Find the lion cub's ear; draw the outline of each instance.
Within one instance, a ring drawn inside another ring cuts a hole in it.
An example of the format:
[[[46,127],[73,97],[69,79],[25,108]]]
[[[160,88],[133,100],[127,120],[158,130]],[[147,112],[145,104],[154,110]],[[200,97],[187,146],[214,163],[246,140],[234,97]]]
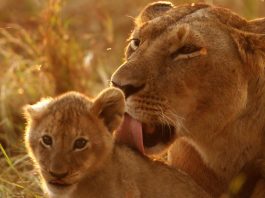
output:
[[[42,117],[47,110],[47,108],[52,100],[54,99],[50,98],[45,98],[40,101],[32,105],[25,105],[23,108],[23,110],[27,120],[37,120]]]
[[[100,93],[95,99],[93,104],[91,108],[91,113],[96,114],[99,118],[103,119],[104,122],[109,131],[112,132],[116,129],[118,128],[122,121],[125,109],[125,98],[123,94],[119,89],[115,88],[108,88]]]
[[[174,6],[171,2],[165,1],[160,1],[152,3],[151,3],[146,6],[141,12],[137,18],[136,21],[137,24],[146,22],[155,18],[162,15],[164,13],[169,10],[173,8]]]

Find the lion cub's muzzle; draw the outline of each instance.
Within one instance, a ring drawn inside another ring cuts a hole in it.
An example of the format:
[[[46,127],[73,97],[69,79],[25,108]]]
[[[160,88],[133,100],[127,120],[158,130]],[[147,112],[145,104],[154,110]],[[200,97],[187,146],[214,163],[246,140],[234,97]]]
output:
[[[69,176],[69,172],[68,171],[64,172],[55,172],[49,171],[48,173],[50,178],[47,182],[54,187],[59,188],[64,188],[68,187],[72,185],[71,183],[67,182],[67,177]]]

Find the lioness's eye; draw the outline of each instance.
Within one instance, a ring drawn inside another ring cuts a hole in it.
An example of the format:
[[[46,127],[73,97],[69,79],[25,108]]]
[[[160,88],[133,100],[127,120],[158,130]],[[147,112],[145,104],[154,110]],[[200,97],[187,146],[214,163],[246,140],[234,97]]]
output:
[[[80,150],[86,147],[87,143],[87,140],[83,138],[77,138],[79,139],[75,140],[74,144],[74,148],[72,149],[76,150]]]
[[[52,137],[48,135],[44,135],[43,137],[42,135],[41,142],[43,145],[43,146],[48,147],[52,146],[53,140],[52,142]]]
[[[183,55],[188,58],[191,57],[193,57],[192,55],[190,56],[189,55],[200,51],[202,48],[192,44],[187,44],[183,46],[175,51],[171,54],[171,58],[173,58],[173,59],[178,57],[179,56]],[[188,56],[185,56],[186,55]]]
[[[140,40],[138,39],[132,39],[130,42],[130,47],[133,48],[131,49],[135,51],[139,46],[140,44]]]
[[[196,46],[191,44],[186,44],[188,45],[185,45],[179,49],[178,48],[178,53],[183,54],[189,54],[200,50],[202,48],[200,48]]]

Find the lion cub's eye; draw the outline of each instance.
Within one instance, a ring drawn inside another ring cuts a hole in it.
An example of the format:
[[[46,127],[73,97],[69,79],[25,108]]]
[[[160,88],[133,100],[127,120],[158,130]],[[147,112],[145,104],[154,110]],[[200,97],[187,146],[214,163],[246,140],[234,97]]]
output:
[[[130,47],[133,48],[131,49],[135,51],[139,46],[140,44],[140,40],[135,38],[130,41]]]
[[[42,142],[43,146],[48,147],[52,146],[53,140],[52,142],[52,137],[48,135],[43,135],[41,139],[41,144]]]
[[[87,142],[88,142],[86,139],[82,138],[77,138],[79,139],[75,140],[73,148],[75,150],[82,150],[87,146]]]

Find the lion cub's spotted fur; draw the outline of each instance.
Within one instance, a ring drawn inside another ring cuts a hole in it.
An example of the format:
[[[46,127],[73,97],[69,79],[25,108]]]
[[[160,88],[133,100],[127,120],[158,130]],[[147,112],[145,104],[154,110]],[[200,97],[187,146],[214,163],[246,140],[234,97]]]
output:
[[[152,161],[137,153],[126,146],[115,143],[112,137],[112,133],[119,125],[122,120],[124,112],[124,96],[120,90],[113,88],[109,88],[101,93],[96,99],[92,100],[78,93],[72,92],[63,95],[56,98],[43,100],[34,105],[24,107],[28,123],[25,138],[27,148],[43,180],[44,188],[49,197],[61,197],[74,198],[101,197],[126,198],[143,197],[147,198],[164,197],[176,197],[180,198],[197,197],[209,197],[188,176],[159,162]],[[87,142],[87,146],[82,149],[74,149],[77,138],[84,138]],[[52,138],[52,142],[47,140],[47,135]],[[46,140],[42,139],[46,136]]]

